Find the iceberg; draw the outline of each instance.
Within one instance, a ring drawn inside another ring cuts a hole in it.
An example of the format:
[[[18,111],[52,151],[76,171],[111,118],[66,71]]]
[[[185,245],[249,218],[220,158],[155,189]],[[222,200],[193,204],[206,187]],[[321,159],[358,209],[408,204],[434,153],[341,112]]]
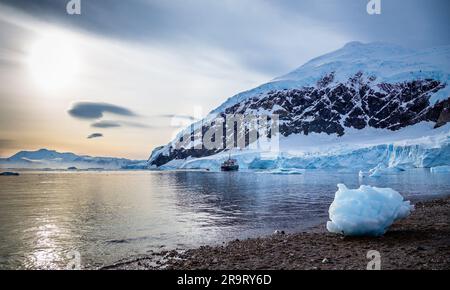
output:
[[[330,221],[327,222],[327,230],[333,233],[342,234],[346,236],[382,236],[395,221],[408,217],[415,207],[408,201],[405,201],[401,195],[396,191],[390,188],[380,188],[364,185],[357,189],[348,189],[344,184],[338,184],[338,191],[336,192],[334,200],[329,209],[329,217]]]
[[[450,166],[436,166],[438,167],[434,167],[430,168],[430,172],[433,173],[450,173]]]
[[[387,167],[383,164],[379,164],[378,166],[370,170],[369,171],[368,173],[369,177],[379,177],[383,175],[390,174],[396,174],[400,172],[405,171],[403,168],[397,167]],[[361,176],[361,171],[360,173],[360,178]]]

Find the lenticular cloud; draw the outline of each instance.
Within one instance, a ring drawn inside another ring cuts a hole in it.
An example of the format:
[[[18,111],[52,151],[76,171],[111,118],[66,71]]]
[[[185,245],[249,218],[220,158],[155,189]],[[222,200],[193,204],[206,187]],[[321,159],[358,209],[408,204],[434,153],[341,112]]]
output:
[[[335,195],[335,198],[329,209],[329,217],[331,221],[327,221],[327,228],[329,232],[341,234],[348,236],[382,236],[392,224],[396,221],[407,217],[414,210],[414,206],[410,204],[410,201],[404,201],[403,197],[396,191],[390,188],[380,188],[364,185],[357,189],[348,189],[344,184],[338,184],[338,190]]]

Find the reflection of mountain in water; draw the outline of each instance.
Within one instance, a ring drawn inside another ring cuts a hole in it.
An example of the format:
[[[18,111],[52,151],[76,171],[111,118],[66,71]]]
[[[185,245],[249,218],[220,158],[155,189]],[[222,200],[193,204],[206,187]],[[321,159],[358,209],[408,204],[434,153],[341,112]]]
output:
[[[183,211],[189,211],[197,215],[200,223],[204,220],[204,226],[228,226],[257,227],[266,226],[268,233],[281,226],[292,227],[291,219],[301,219],[306,214],[316,214],[323,215],[327,208],[323,206],[323,200],[332,198],[323,195],[322,189],[313,186],[308,189],[305,185],[303,176],[281,176],[266,174],[213,173],[179,172],[172,175],[168,182],[172,182],[176,188],[184,188],[176,192],[177,206],[183,208]],[[306,193],[303,201],[298,199],[298,191]],[[321,205],[311,210],[311,204]],[[289,218],[280,224],[280,220],[285,220],[288,212]],[[303,212],[308,208],[308,213]]]

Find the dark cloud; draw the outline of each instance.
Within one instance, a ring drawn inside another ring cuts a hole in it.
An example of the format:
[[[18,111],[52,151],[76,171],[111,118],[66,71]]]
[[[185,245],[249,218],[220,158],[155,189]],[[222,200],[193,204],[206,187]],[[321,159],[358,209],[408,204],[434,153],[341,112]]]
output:
[[[151,128],[154,127],[149,125],[136,122],[126,121],[120,121],[120,123],[124,126],[132,127],[137,128]]]
[[[94,122],[96,123],[91,124],[91,127],[96,128],[115,128],[123,126],[118,122],[114,121],[101,120],[103,121]]]
[[[192,116],[186,115],[169,114],[164,114],[156,116],[162,118],[167,118],[172,119],[170,118],[185,119],[190,121],[194,121],[198,120],[198,119]]]
[[[91,124],[91,127],[96,128],[112,128],[125,127],[144,128],[149,128],[153,127],[148,125],[136,122],[124,121],[103,120]]]
[[[68,112],[72,117],[83,119],[97,119],[102,118],[104,113],[110,113],[123,116],[136,116],[136,114],[130,110],[126,108],[106,103],[82,102],[74,103],[72,107]]]
[[[103,137],[103,134],[101,133],[94,133],[90,134],[87,138],[88,139],[98,138]]]
[[[26,12],[38,18],[81,29],[106,36],[139,42],[150,42],[170,46],[176,46],[183,50],[205,46],[221,49],[233,55],[245,66],[275,76],[299,65],[311,57],[342,46],[345,42],[356,40],[367,42],[376,41],[387,41],[407,46],[426,47],[450,44],[450,0],[382,0],[382,15],[371,16],[366,13],[367,0],[285,0],[273,1],[261,0],[223,1],[199,0],[194,1],[178,0],[156,0],[140,1],[106,0],[82,1],[82,16],[68,16],[65,11],[67,1],[57,0],[32,1],[28,0],[2,0],[2,2]],[[327,36],[342,35],[341,43],[327,44]]]

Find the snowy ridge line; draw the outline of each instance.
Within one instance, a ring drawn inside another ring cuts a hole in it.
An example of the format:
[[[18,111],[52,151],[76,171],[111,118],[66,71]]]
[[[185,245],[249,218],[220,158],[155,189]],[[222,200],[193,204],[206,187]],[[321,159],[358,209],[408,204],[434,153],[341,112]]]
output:
[[[358,42],[351,42],[338,50],[313,59],[297,69],[268,83],[236,95],[230,98],[212,112],[216,113],[221,112],[226,108],[243,101],[250,96],[260,96],[271,90],[279,90],[304,87],[317,83],[325,74],[338,69],[340,77],[336,79],[335,83],[344,82],[359,71],[363,71],[368,75],[373,75],[378,77],[375,84],[400,82],[412,79],[425,79],[429,78],[439,80],[445,83],[450,83],[450,45],[420,50],[411,49],[388,43],[378,42],[365,44]],[[445,93],[440,93],[433,99],[433,103],[444,100],[450,96],[450,89],[447,88]]]

